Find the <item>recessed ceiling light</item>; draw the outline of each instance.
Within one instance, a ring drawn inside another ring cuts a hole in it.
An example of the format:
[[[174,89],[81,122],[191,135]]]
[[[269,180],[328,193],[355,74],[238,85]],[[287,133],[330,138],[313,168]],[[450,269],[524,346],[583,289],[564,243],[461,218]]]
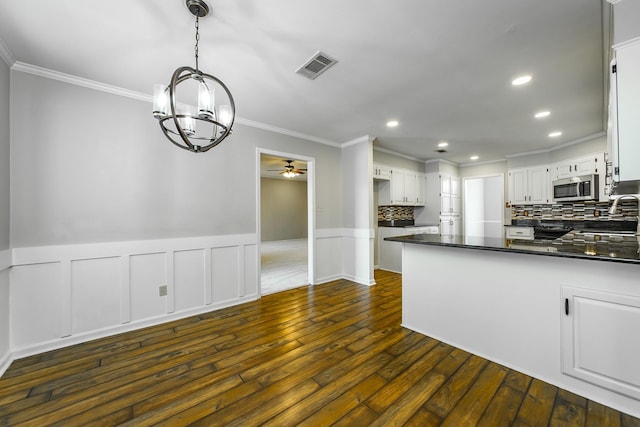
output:
[[[439,142],[437,146],[441,148],[446,147],[448,146],[448,142],[444,141],[440,141],[442,142]]]
[[[478,160],[479,158],[479,156],[475,155],[474,155],[470,157],[470,160]]]
[[[550,132],[548,136],[552,138],[558,137],[562,135],[562,132],[558,131]]]
[[[397,120],[391,120],[386,123],[387,127],[397,127],[399,123]]]
[[[540,111],[533,116],[536,118],[542,118],[547,117],[551,114],[550,113],[549,111]]]
[[[531,75],[524,75],[518,77],[513,80],[512,81],[512,85],[516,86],[523,85],[531,81],[532,77]]]

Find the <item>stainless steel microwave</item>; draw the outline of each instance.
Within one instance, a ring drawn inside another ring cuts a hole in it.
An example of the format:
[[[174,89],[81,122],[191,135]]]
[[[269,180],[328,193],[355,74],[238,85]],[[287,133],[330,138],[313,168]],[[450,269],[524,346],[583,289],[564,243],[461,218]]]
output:
[[[570,201],[593,200],[598,200],[599,196],[599,175],[587,175],[585,176],[574,177],[553,181],[553,201]]]

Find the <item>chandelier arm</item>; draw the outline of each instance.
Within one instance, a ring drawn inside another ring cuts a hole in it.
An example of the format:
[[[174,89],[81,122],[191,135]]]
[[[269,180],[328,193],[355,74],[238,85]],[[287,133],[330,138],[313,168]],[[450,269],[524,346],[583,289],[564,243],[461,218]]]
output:
[[[188,78],[188,75],[180,76],[183,71],[194,72],[193,68],[186,66],[180,67],[173,73],[169,89],[170,104],[171,108],[172,116],[175,126],[179,133],[181,138],[188,147],[187,149],[192,150],[194,149],[194,145],[190,142],[188,137],[182,128],[178,120],[178,116],[176,113],[176,103],[175,94],[176,86],[181,82]]]

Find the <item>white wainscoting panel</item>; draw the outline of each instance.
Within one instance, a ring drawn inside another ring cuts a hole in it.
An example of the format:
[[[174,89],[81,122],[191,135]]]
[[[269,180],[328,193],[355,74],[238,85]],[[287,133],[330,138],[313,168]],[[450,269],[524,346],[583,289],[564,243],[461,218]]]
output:
[[[3,252],[11,253],[12,267],[8,270],[10,286],[10,341],[11,357],[22,357],[77,343],[217,309],[258,298],[258,263],[256,234],[248,234],[141,241],[17,248]],[[167,295],[160,297],[159,286],[167,285]],[[0,363],[7,358],[0,355]]]
[[[159,287],[167,284],[167,258],[165,253],[156,253],[154,254],[148,254],[134,255],[130,257],[131,318],[133,322],[144,319],[158,317],[167,313],[167,296],[159,296]]]
[[[344,277],[362,285],[374,285],[375,281],[373,275],[373,249],[375,234],[375,230],[371,229],[345,229],[343,240]]]
[[[239,295],[238,285],[240,278],[240,253],[237,247],[232,246],[211,249],[211,259],[212,281],[211,280],[213,302],[222,302],[235,299],[243,295]]]
[[[323,229],[317,230],[316,239],[316,284],[326,283],[344,277],[343,270],[343,233],[342,229]]]
[[[71,261],[71,334],[77,334],[105,328],[120,323],[120,304],[121,292],[120,257],[103,258]]]
[[[25,266],[14,266],[10,271],[11,290],[10,294],[11,320],[11,349],[20,348],[43,342],[61,338],[63,336],[62,329],[62,297],[61,262],[52,262]]]
[[[252,295],[259,295],[259,285],[258,268],[260,260],[257,251],[257,244],[252,245],[244,245],[244,279],[242,282],[244,288],[243,296]]]
[[[205,254],[205,250],[198,250],[178,251],[174,253],[174,272],[173,287],[175,306],[175,311],[182,311],[193,307],[205,305],[205,289],[206,283]]]

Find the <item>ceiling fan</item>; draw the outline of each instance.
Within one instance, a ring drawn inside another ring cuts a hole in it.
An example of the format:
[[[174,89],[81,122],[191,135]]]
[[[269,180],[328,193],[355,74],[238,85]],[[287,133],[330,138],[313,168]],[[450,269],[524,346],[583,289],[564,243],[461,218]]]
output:
[[[281,170],[280,175],[282,175],[288,178],[292,178],[298,175],[301,175],[303,174],[308,170],[305,168],[298,169],[292,165],[293,161],[294,160],[285,160],[286,165],[284,166],[284,170]],[[268,170],[271,171],[280,171],[280,169],[276,170]]]

